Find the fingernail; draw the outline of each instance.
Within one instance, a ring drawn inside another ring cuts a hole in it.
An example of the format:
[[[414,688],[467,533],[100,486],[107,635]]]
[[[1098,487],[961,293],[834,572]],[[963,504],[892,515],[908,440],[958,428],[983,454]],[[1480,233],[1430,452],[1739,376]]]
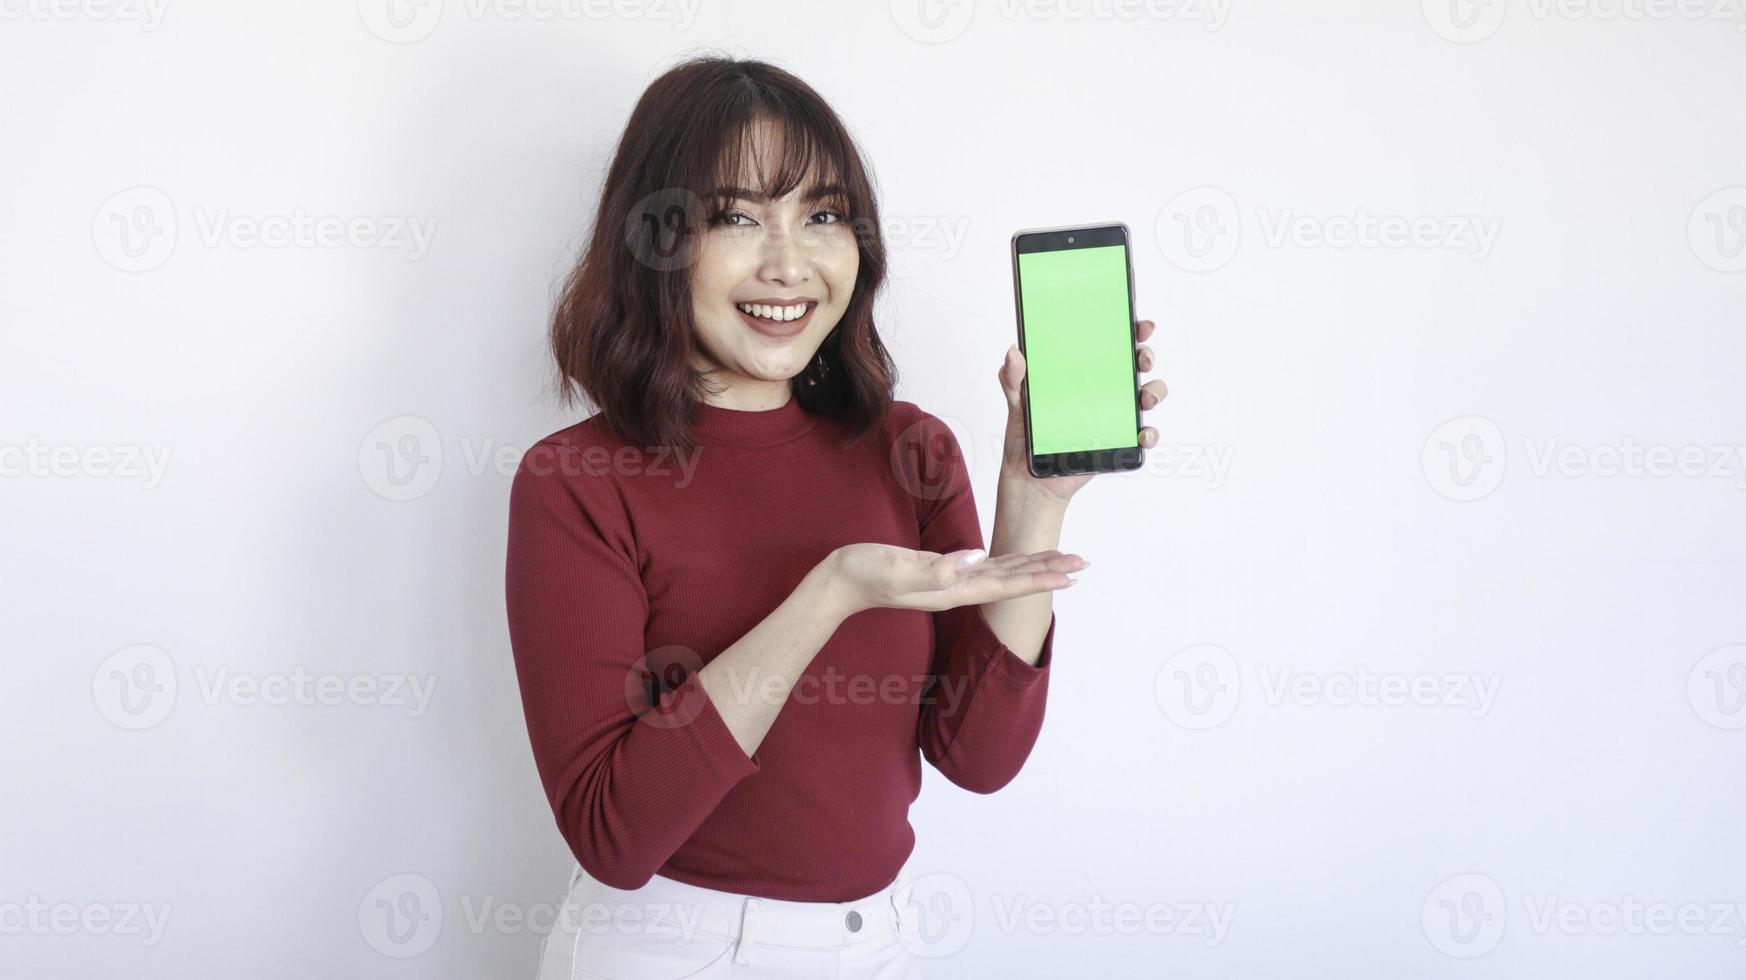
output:
[[[983,560],[986,556],[986,550],[979,549],[957,559],[956,563],[959,568],[968,568]]]

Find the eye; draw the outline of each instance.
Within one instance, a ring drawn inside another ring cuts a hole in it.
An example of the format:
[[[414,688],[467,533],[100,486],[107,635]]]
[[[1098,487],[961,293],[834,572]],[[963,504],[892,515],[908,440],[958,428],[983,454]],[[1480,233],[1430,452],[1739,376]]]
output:
[[[714,224],[732,227],[745,227],[756,222],[746,212],[739,210],[732,210],[717,216],[714,220]],[[744,218],[745,222],[735,221],[739,218]]]
[[[828,216],[831,220],[816,222],[822,224],[840,223],[847,218],[838,211],[831,209],[825,209],[814,213],[812,216],[815,220],[821,216]]]

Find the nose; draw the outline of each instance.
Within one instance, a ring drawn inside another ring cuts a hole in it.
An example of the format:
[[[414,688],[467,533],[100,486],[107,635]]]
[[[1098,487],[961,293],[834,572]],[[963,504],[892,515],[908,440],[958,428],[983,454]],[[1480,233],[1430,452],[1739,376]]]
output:
[[[774,228],[765,236],[762,266],[760,270],[760,278],[766,281],[787,286],[809,281],[811,277],[810,267],[811,263],[805,242],[779,227]]]

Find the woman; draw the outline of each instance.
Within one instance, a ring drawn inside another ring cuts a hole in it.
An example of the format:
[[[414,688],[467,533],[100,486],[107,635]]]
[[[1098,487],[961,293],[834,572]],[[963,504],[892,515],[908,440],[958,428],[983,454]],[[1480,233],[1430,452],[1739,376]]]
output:
[[[806,83],[765,63],[704,57],[677,66],[652,83],[635,108],[609,170],[592,236],[554,312],[551,340],[566,398],[585,393],[601,412],[538,443],[525,454],[512,490],[506,593],[513,649],[536,764],[559,827],[577,861],[563,913],[543,948],[541,977],[913,976],[921,941],[906,889],[914,837],[907,818],[925,759],[960,787],[991,794],[1017,775],[1041,726],[1054,628],[1051,594],[1088,563],[1057,548],[1067,502],[1089,477],[1032,478],[1026,469],[1020,389],[1025,365],[1015,346],[1000,373],[1009,419],[991,549],[985,553],[966,468],[950,429],[913,404],[892,399],[895,371],[871,318],[886,266],[875,197],[860,154],[837,116]],[[1164,397],[1161,381],[1142,386],[1143,408]]]

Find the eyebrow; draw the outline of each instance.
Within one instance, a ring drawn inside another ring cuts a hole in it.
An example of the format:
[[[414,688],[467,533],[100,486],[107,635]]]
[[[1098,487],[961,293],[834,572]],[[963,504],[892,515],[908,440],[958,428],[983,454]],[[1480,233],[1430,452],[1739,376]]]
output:
[[[716,188],[717,197],[745,200],[761,204],[770,202],[770,198],[761,192],[739,187],[730,186]],[[840,184],[830,184],[815,187],[803,200],[806,204],[833,197],[847,197],[846,189]]]

